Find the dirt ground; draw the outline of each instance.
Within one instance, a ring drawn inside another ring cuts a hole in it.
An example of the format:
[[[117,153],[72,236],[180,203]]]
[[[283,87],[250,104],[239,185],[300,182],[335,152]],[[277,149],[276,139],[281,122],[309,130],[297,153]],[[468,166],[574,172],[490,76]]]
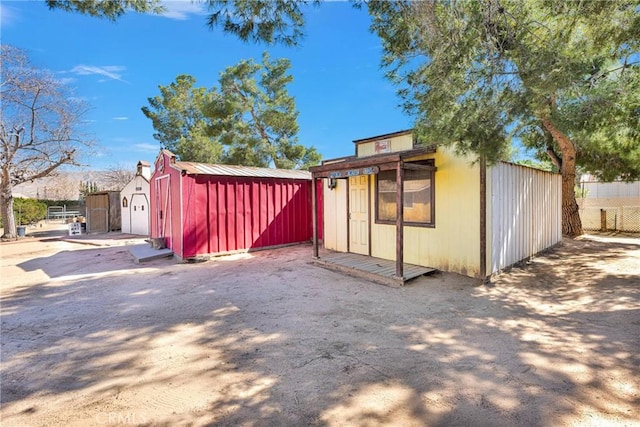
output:
[[[306,245],[225,257],[197,264],[178,264],[169,258],[136,265],[124,245],[94,246],[32,237],[1,245],[1,422],[3,426],[90,426],[113,425],[183,426],[422,426],[457,425],[516,426],[640,426],[640,238],[613,236],[587,236],[577,240],[565,240],[561,246],[494,279],[488,286],[458,275],[442,274],[416,279],[403,288],[386,287],[310,265],[311,247]]]

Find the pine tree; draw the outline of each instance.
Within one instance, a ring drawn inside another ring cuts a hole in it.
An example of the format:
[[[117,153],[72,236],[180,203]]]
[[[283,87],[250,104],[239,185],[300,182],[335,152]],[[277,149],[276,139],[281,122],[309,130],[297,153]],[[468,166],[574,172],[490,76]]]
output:
[[[583,233],[574,192],[577,164],[604,179],[640,177],[640,17],[637,2],[620,0],[575,2],[545,1],[493,0],[450,2],[426,0],[420,2],[398,1],[373,1],[368,4],[373,20],[373,29],[381,37],[385,53],[382,64],[387,68],[389,77],[400,85],[399,91],[407,111],[415,116],[417,129],[424,139],[454,146],[461,153],[473,153],[491,162],[505,158],[513,139],[518,138],[554,163],[562,175],[563,233],[572,236]]]

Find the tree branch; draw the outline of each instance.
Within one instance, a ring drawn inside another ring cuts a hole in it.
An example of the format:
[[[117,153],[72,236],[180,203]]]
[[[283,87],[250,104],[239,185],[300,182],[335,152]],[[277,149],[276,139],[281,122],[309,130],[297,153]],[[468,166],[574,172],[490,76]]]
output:
[[[33,142],[35,138],[35,134],[36,114],[36,104],[40,94],[40,89],[38,89],[34,95],[33,101],[30,110],[31,114],[30,133],[30,142]]]
[[[556,167],[560,171],[562,167],[562,160],[556,153],[551,145],[547,145],[546,153],[550,158],[552,162]]]
[[[46,168],[32,175],[26,177],[22,177],[21,182],[14,182],[13,185],[17,185],[24,182],[32,181],[36,179],[46,177],[59,167],[64,164],[69,164],[74,163],[73,159],[76,149],[63,152],[63,156],[53,163]]]
[[[252,103],[250,109],[249,107],[249,112],[254,122],[255,127],[258,131],[263,139],[265,139],[270,146],[273,146],[271,139],[264,128],[261,124]],[[240,90],[235,82],[232,85],[235,92],[245,101],[247,101],[247,96]]]
[[[596,81],[607,76],[612,73],[619,70],[624,70],[634,65],[639,64],[640,64],[640,61],[635,61],[630,63],[626,61],[628,61],[628,57],[625,57],[625,61],[624,64],[620,66],[603,72],[596,77],[592,76],[591,81]]]

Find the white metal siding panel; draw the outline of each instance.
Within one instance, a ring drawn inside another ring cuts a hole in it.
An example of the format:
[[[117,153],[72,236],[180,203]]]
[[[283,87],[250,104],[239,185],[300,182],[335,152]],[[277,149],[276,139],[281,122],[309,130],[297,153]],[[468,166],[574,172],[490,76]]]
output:
[[[496,272],[533,255],[561,241],[561,179],[559,175],[507,163],[500,163],[488,169],[491,182],[489,199],[491,216],[490,220],[491,226],[490,273]]]
[[[611,183],[592,181],[585,181],[580,183],[581,188],[586,192],[585,198],[589,199],[608,198],[640,198],[640,181],[630,182],[609,182]]]

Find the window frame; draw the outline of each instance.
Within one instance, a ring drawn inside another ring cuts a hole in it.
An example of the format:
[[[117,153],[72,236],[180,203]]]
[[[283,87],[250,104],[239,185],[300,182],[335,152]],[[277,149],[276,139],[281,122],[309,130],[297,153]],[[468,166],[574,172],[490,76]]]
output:
[[[435,211],[435,170],[424,170],[429,174],[430,184],[430,194],[431,198],[430,203],[430,222],[421,222],[405,221],[403,217],[403,224],[407,226],[430,228],[435,228],[436,224]],[[396,224],[396,220],[379,219],[379,172],[375,179],[375,224],[383,224],[394,225]],[[435,162],[433,158],[432,159],[424,160],[409,162],[404,163],[430,166],[434,166]],[[396,170],[392,169],[383,172],[394,171],[394,179]],[[406,200],[403,194],[403,201],[407,201]]]

